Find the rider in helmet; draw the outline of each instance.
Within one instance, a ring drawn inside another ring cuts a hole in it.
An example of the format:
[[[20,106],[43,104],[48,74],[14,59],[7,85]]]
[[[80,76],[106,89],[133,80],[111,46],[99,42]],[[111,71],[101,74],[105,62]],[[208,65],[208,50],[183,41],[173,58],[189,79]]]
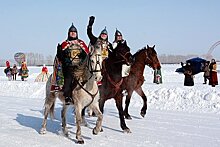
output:
[[[122,44],[125,40],[123,38],[122,33],[118,30],[116,29],[115,35],[115,39],[112,44],[114,50],[116,48],[118,43],[121,42]]]
[[[90,44],[89,47],[91,51],[93,47],[94,48],[101,48],[102,52],[102,56],[104,60],[107,56],[108,57],[110,51],[111,53],[112,49],[112,45],[108,40],[108,33],[106,27],[102,30],[99,36],[100,37],[95,37],[92,32],[92,28],[95,18],[96,17],[92,16],[89,19],[89,23],[87,29],[87,34],[90,40]]]
[[[63,41],[61,45],[58,45],[57,50],[57,56],[58,60],[62,63],[62,70],[64,78],[64,85],[63,89],[64,91],[65,101],[66,105],[69,105],[72,100],[72,91],[76,86],[76,78],[74,77],[74,73],[79,67],[85,59],[86,58],[88,53],[89,53],[89,50],[86,45],[82,40],[78,38],[78,33],[76,27],[72,24],[68,31],[68,35],[67,40]]]
[[[116,30],[115,35],[115,39],[112,44],[114,50],[117,46],[119,44],[117,43],[122,43],[126,41],[123,39],[123,36],[121,32],[117,29]],[[131,66],[129,65],[123,64],[122,67],[122,77],[127,77],[129,75]]]

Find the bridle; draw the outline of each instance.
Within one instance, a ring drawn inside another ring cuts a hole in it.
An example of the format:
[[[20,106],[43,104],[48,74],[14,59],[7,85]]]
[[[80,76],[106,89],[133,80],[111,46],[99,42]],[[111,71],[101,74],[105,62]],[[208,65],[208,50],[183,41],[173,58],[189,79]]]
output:
[[[90,76],[86,82],[86,83],[82,84],[81,81],[80,83],[78,79],[77,82],[77,83],[80,87],[81,88],[89,95],[91,96],[92,100],[87,106],[89,106],[93,101],[95,97],[98,93],[98,88],[96,92],[96,93],[93,94],[89,92],[85,87],[84,89],[84,84],[86,84],[92,77],[94,73],[101,72],[101,69],[102,65],[101,67],[100,56],[102,59],[101,54],[98,53],[94,55],[95,57],[95,64],[96,62],[94,70],[92,67],[92,62],[91,58],[92,56],[91,52],[90,52],[88,60],[87,68],[88,68],[91,75]],[[99,66],[99,70],[98,68]]]
[[[145,47],[146,50],[145,53],[146,56],[145,64],[152,68],[152,66],[148,63],[146,61],[147,60],[151,62],[152,64],[153,62],[153,61],[149,56],[148,51],[147,53],[148,49]]]
[[[130,53],[130,51],[127,51],[124,55],[120,53],[119,54],[116,50],[116,56],[118,54],[121,58],[122,56],[122,60],[120,60],[113,63],[119,63],[125,61],[127,63],[126,55]]]
[[[101,54],[95,54],[95,64],[96,62],[95,67],[93,70],[91,58],[92,56],[90,53],[88,63],[90,73],[92,74],[97,72],[101,72],[101,68],[102,66],[100,60]],[[99,70],[98,68],[99,66]]]

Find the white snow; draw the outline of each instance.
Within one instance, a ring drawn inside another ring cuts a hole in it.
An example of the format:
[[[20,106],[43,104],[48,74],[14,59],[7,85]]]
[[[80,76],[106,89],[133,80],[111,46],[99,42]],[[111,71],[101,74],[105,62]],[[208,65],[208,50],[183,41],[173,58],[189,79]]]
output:
[[[162,65],[163,84],[153,84],[153,73],[151,69],[146,66],[145,73],[145,82],[143,88],[148,98],[148,110],[144,119],[139,115],[142,104],[142,99],[135,93],[133,94],[129,110],[133,120],[126,120],[127,126],[131,129],[132,133],[128,134],[123,133],[120,127],[118,113],[113,99],[106,102],[103,123],[104,131],[96,135],[91,134],[96,121],[95,117],[91,118],[85,117],[91,127],[82,127],[82,133],[85,143],[83,146],[90,147],[99,147],[97,146],[110,147],[116,146],[125,147],[197,147],[206,147],[210,146],[215,147],[220,147],[220,86],[213,87],[203,84],[203,72],[195,76],[195,86],[191,87],[187,87],[183,86],[184,75],[174,72],[181,65],[175,64],[165,65]],[[62,106],[59,100],[56,101],[55,112],[55,120],[48,119],[47,130],[47,134],[43,135],[39,134],[43,117],[43,109],[45,94],[45,83],[39,83],[33,82],[40,72],[42,67],[29,67],[30,75],[26,81],[21,81],[19,76],[17,81],[8,81],[3,72],[4,68],[1,66],[0,71],[0,146],[5,147],[56,147],[65,146],[65,147],[78,145],[75,138],[76,126],[75,126],[73,110],[72,108],[69,109],[67,119],[70,136],[68,138],[63,135],[61,130],[61,112]],[[52,73],[52,67],[49,67],[49,72]],[[218,73],[218,79],[220,79],[220,73]]]

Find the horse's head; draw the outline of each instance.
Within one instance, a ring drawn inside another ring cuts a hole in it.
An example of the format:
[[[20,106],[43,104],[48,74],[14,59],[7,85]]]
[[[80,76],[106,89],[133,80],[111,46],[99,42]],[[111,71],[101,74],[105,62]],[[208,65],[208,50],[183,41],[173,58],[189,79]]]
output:
[[[160,69],[161,67],[159,60],[157,56],[157,54],[154,48],[155,48],[155,44],[153,47],[149,47],[148,44],[146,48],[146,53],[145,64],[153,68],[154,69]]]
[[[126,41],[122,42],[119,42],[117,46],[113,51],[115,53],[116,61],[117,62],[122,62],[122,64],[126,64],[129,65],[133,63],[132,53],[131,55],[130,50],[130,49],[127,45]]]
[[[93,47],[93,49],[90,53],[89,65],[89,69],[93,76],[96,81],[101,81],[102,77],[101,73],[102,65],[102,59],[103,61],[101,54],[101,49],[96,49],[98,48],[94,49]]]

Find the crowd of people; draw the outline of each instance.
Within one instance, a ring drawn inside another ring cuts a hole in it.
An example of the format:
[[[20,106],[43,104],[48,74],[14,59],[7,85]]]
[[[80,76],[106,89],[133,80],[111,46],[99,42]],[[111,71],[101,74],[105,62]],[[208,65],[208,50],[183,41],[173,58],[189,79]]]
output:
[[[216,87],[214,86],[218,85],[217,69],[217,64],[214,58],[213,60],[212,58],[211,63],[208,61],[205,63],[204,72],[204,84],[208,83],[207,82],[208,79],[209,81],[209,85],[213,86],[211,87]]]
[[[215,60],[216,59],[212,59],[210,64],[210,61],[206,61],[204,65],[202,70],[204,73],[203,78],[204,76],[204,83],[202,84],[207,84],[207,80],[208,81],[210,82],[208,84],[212,86],[212,87],[216,87],[214,86],[218,85],[217,68],[217,64]],[[185,78],[184,79],[184,86],[194,86],[194,75],[192,70],[192,66],[188,61],[185,66],[181,65],[183,66]]]
[[[12,68],[10,65],[10,62],[8,61],[6,61],[6,68],[4,70],[5,75],[6,73],[6,77],[8,77],[8,80],[17,80],[17,73],[20,77],[21,75],[21,80],[24,81],[24,79],[28,77],[28,71],[26,63],[24,62],[21,63],[21,67],[22,68],[18,69],[16,64],[14,64]]]

